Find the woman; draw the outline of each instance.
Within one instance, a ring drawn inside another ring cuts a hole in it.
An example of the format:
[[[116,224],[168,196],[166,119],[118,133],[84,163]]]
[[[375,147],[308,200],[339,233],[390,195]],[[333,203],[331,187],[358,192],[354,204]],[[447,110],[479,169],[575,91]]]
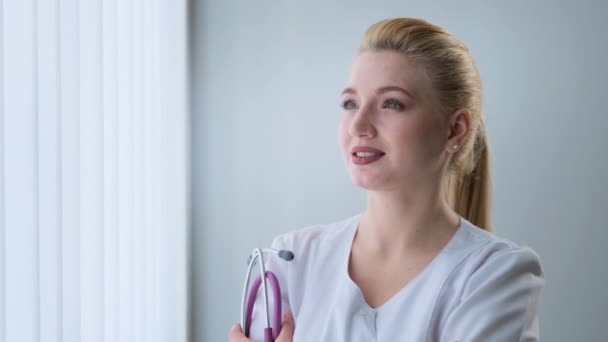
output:
[[[273,248],[292,250],[296,258],[288,263],[276,258],[268,258],[268,267],[276,272],[283,287],[283,303],[292,313],[284,318],[284,327],[278,342],[343,341],[537,341],[539,337],[538,318],[539,300],[544,278],[539,258],[534,251],[491,233],[490,198],[490,165],[487,133],[482,115],[481,82],[474,62],[465,46],[443,29],[421,19],[399,18],[379,22],[369,28],[351,68],[348,83],[342,94],[344,115],[339,128],[340,144],[347,168],[354,183],[367,190],[367,207],[364,212],[336,223],[313,226],[278,236],[273,242]],[[252,341],[262,341],[263,322],[259,308],[252,327]],[[229,334],[230,341],[247,341],[236,324]]]

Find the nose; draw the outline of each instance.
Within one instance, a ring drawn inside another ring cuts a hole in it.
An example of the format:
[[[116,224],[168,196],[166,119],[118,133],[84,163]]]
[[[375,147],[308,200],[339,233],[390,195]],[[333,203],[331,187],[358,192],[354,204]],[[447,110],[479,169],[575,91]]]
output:
[[[369,138],[376,135],[376,130],[373,122],[373,118],[374,114],[373,107],[369,106],[361,106],[357,111],[354,116],[351,122],[349,129],[349,134],[354,137],[362,137],[364,136]]]

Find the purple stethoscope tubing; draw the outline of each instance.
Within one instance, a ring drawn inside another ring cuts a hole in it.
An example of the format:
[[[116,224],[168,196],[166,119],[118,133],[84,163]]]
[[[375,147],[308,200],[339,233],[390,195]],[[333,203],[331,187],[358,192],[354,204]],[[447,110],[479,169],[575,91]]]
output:
[[[274,342],[280,333],[281,326],[282,308],[280,294],[280,288],[278,280],[273,272],[269,271],[266,271],[266,276],[270,282],[273,291],[274,307],[274,318],[273,325],[275,329],[267,325],[264,332],[265,338],[265,342]],[[247,305],[245,325],[245,334],[248,338],[251,325],[253,309],[256,298],[256,295],[262,282],[261,276],[258,276],[252,286]]]
[[[278,253],[283,259],[282,253],[287,251],[278,251],[271,249],[265,249],[255,248],[249,259],[247,272],[243,289],[241,307],[241,325],[243,328],[245,336],[249,338],[252,319],[253,308],[260,286],[262,287],[264,301],[265,319],[266,323],[264,331],[264,342],[274,342],[280,333],[282,312],[281,295],[280,285],[276,276],[273,272],[265,270],[265,266],[263,252],[269,252]],[[268,298],[267,279],[269,280],[273,291],[274,309],[274,332],[270,324],[270,320],[268,306]],[[247,306],[245,306],[245,301],[247,294],[251,272],[257,258],[259,258],[260,270],[260,275],[255,279],[248,297]],[[293,253],[287,252],[291,254],[291,258],[293,258]]]

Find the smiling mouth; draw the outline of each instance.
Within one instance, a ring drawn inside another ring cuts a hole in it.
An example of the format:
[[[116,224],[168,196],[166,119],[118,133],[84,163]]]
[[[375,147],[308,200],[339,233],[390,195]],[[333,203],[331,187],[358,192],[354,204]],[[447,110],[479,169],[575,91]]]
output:
[[[384,153],[383,153],[365,152],[356,152],[352,153],[352,156],[358,157],[360,158],[378,156],[382,156],[386,154]]]
[[[370,164],[382,158],[385,154],[386,153],[380,153],[362,152],[358,152],[356,153],[352,153],[352,160],[353,164],[358,165],[365,165]]]

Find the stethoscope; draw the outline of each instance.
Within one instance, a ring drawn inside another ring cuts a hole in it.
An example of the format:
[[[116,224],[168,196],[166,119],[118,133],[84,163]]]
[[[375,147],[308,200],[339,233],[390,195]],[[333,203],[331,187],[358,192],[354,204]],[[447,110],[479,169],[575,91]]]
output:
[[[265,270],[263,253],[272,253],[287,261],[293,260],[294,256],[293,252],[285,250],[277,250],[269,248],[255,248],[249,258],[248,263],[248,267],[243,290],[241,306],[241,326],[243,327],[245,336],[249,338],[251,325],[253,309],[254,305],[260,285],[262,285],[264,302],[265,316],[266,323],[264,331],[264,342],[274,342],[280,333],[281,327],[282,308],[281,299],[281,292],[278,280],[276,276],[273,272]],[[270,322],[270,318],[268,304],[267,279],[269,280],[273,290],[274,308],[274,334]],[[259,257],[260,274],[253,283],[246,306],[245,308],[245,299],[247,295],[252,268]]]

